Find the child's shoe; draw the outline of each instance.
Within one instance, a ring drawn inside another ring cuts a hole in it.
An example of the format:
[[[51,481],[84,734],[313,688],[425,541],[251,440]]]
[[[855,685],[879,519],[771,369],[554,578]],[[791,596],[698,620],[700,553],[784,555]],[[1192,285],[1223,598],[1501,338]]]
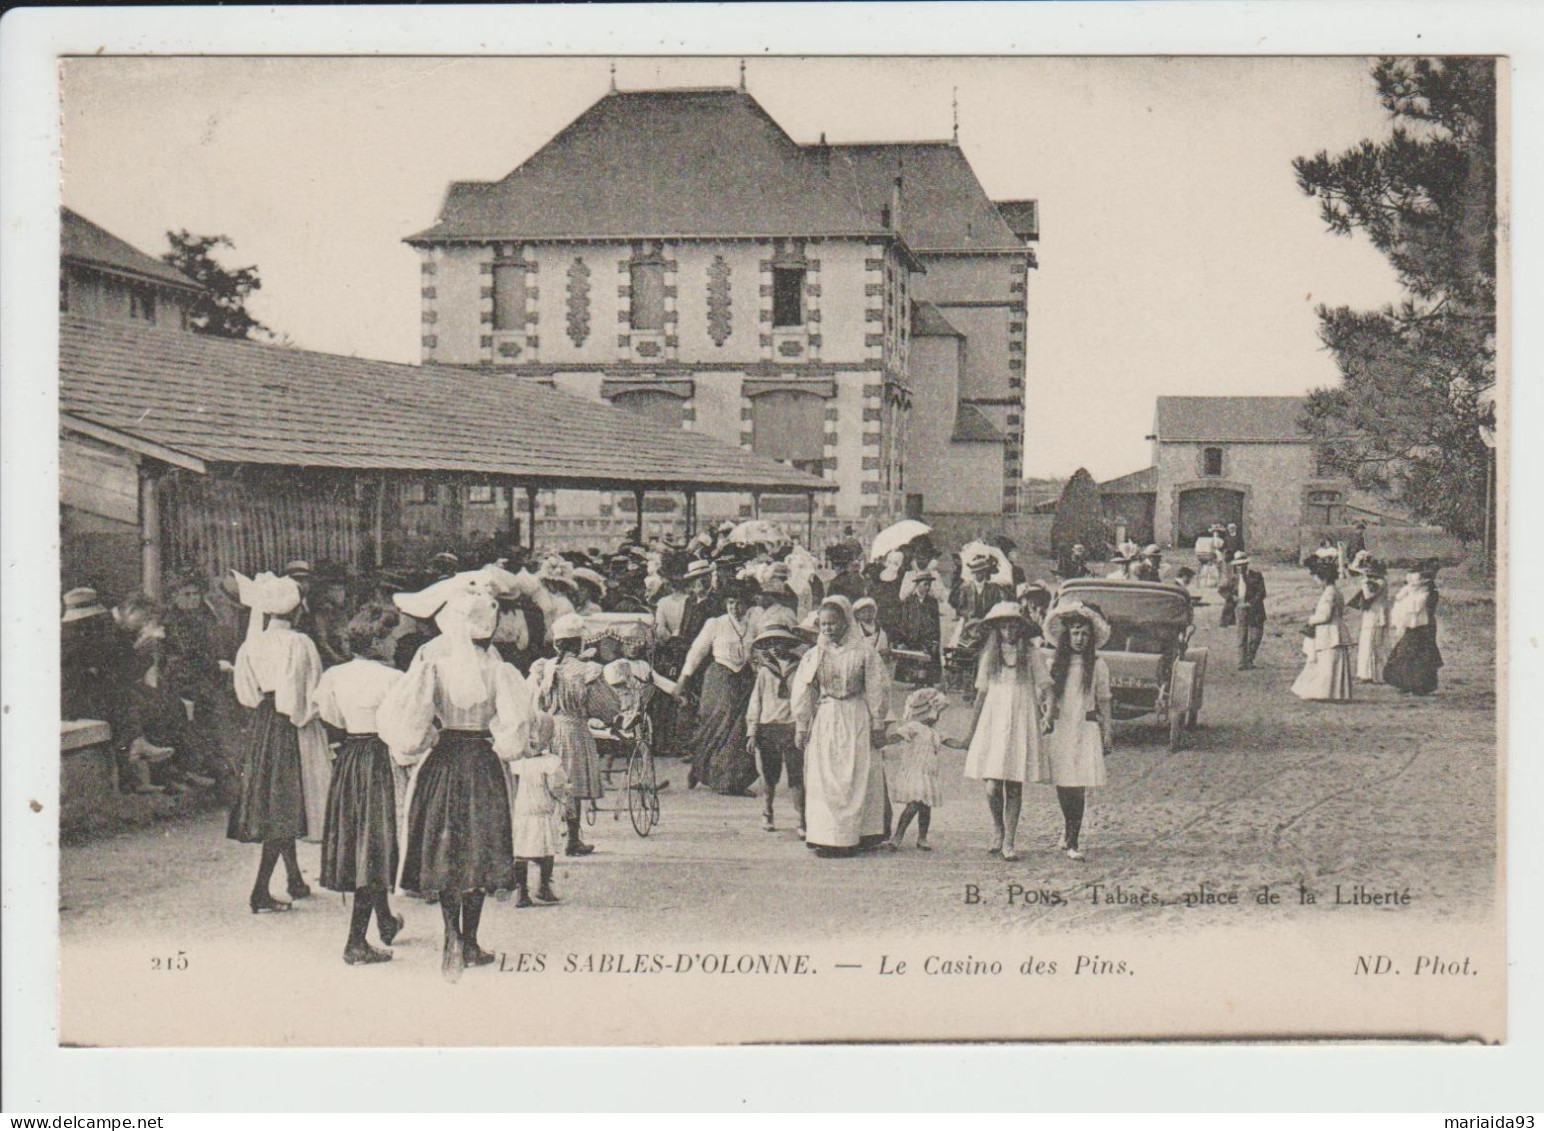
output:
[[[543,904],[555,904],[560,902],[559,898],[549,884],[542,884],[538,890],[535,897],[537,901]]]
[[[514,904],[518,908],[528,908],[534,906],[534,904],[525,885],[520,885],[515,890],[516,899]]]

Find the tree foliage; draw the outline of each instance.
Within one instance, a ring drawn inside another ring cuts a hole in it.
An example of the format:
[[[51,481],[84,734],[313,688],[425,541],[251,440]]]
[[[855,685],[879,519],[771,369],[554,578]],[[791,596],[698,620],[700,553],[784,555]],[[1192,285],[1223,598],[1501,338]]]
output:
[[[172,250],[162,255],[162,260],[194,280],[202,289],[189,309],[189,323],[196,332],[230,338],[249,338],[267,332],[267,328],[247,311],[246,303],[252,292],[262,287],[256,266],[227,269],[215,259],[213,253],[216,248],[234,249],[234,243],[226,235],[196,236],[184,229],[166,234]]]
[[[1326,460],[1334,470],[1401,503],[1415,515],[1467,538],[1482,534],[1491,453],[1480,432],[1494,426],[1497,212],[1495,63],[1485,58],[1380,59],[1371,72],[1381,101],[1393,121],[1390,137],[1367,141],[1333,158],[1325,152],[1293,162],[1299,188],[1319,200],[1322,218],[1333,234],[1364,233],[1391,263],[1408,298],[1375,311],[1319,307],[1320,338],[1336,358],[1343,380],[1341,386],[1311,392],[1307,405],[1307,426],[1323,443]]]
[[[1059,498],[1052,526],[1051,538],[1053,554],[1059,558],[1068,554],[1074,543],[1081,543],[1093,554],[1097,554],[1106,544],[1106,525],[1103,512],[1102,495],[1096,482],[1086,468],[1079,468],[1066,483]]]

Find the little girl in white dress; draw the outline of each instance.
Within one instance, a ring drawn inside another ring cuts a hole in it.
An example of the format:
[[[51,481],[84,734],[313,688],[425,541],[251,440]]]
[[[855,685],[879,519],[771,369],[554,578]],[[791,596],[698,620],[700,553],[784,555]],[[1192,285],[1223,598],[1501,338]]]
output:
[[[1051,667],[1052,704],[1044,746],[1047,756],[1036,781],[1054,784],[1064,819],[1063,850],[1071,860],[1084,860],[1079,841],[1088,789],[1106,784],[1105,756],[1112,744],[1112,697],[1110,675],[1105,661],[1097,656],[1097,649],[1109,640],[1111,628],[1097,608],[1075,600],[1053,607],[1045,622],[1045,634],[1057,651]]]
[[[934,726],[948,705],[947,696],[932,688],[920,688],[909,694],[904,707],[904,721],[896,728],[894,740],[886,746],[886,753],[894,751],[895,773],[887,772],[891,804],[903,806],[888,847],[897,851],[914,816],[918,822],[917,849],[931,851],[928,841],[932,810],[942,804],[941,767],[941,739]]]

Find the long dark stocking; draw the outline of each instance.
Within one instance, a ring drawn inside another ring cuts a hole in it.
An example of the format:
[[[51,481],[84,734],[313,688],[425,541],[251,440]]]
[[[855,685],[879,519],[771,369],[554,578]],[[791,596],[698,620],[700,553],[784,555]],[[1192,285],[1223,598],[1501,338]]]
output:
[[[269,887],[272,875],[280,856],[280,841],[269,840],[262,842],[259,867],[253,891],[253,898],[270,896]]]
[[[543,888],[549,887],[553,876],[555,862],[553,856],[546,856],[538,859],[540,883]]]
[[[1085,796],[1086,790],[1082,787],[1057,787],[1058,800],[1064,816],[1066,845],[1070,849],[1078,848],[1079,838],[1085,807]]]
[[[908,802],[899,817],[892,840],[897,844],[901,842],[912,820],[918,813],[921,807],[918,802]],[[925,837],[925,832],[920,834]]]
[[[476,947],[478,930],[485,897],[485,893],[479,889],[464,894],[461,906],[461,930],[463,941]]]
[[[517,860],[515,863],[515,875],[517,888],[522,889],[526,889],[528,885],[528,865],[526,860]]]
[[[444,926],[446,940],[460,939],[461,902],[459,893],[451,891],[441,891],[439,899]]]
[[[366,943],[366,932],[372,913],[377,909],[376,892],[382,889],[364,888],[355,892],[354,901],[351,912],[348,942],[349,947],[363,947]]]
[[[384,886],[373,888],[373,909],[375,913],[378,931],[395,929],[395,920],[389,904],[388,889]],[[390,927],[385,926],[390,923]]]
[[[287,838],[277,842],[284,864],[289,885],[294,887],[302,883],[303,879],[298,859],[296,842],[294,838]]]
[[[925,841],[928,836],[930,826],[931,806],[920,803],[916,803],[918,811],[918,841]]]

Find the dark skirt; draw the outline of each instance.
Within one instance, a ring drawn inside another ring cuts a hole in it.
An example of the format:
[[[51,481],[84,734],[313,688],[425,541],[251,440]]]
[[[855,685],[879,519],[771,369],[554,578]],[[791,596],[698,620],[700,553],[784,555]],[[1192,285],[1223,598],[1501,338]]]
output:
[[[350,735],[342,745],[333,769],[321,849],[320,885],[332,891],[350,892],[369,887],[383,887],[389,890],[394,885],[398,862],[394,771],[386,745],[375,735]]]
[[[227,838],[245,843],[305,837],[308,833],[298,731],[289,719],[276,711],[273,698],[270,693],[256,709],[243,764],[239,793],[228,822]]]
[[[506,774],[486,734],[445,730],[418,771],[407,814],[401,886],[411,892],[431,893],[510,889],[515,885],[510,803]]]
[[[1444,664],[1436,640],[1436,626],[1432,624],[1409,629],[1394,646],[1384,667],[1383,674],[1384,682],[1404,692],[1424,695],[1433,693],[1438,687],[1438,669]]]
[[[704,678],[696,729],[693,736],[694,770],[698,781],[721,793],[743,793],[757,778],[754,760],[746,745],[747,731],[746,712],[754,686],[754,669],[748,664],[737,673],[714,661],[708,665]]]

